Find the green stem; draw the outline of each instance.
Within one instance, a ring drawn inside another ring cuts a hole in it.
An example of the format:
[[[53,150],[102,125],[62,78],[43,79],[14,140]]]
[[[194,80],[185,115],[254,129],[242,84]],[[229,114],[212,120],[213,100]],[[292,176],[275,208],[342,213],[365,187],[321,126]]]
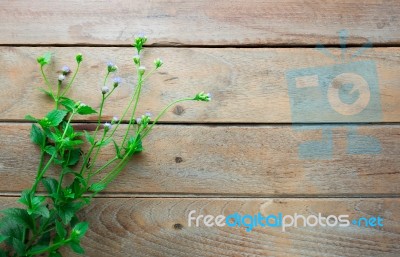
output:
[[[102,95],[102,99],[99,112],[97,125],[93,135],[94,141],[95,141],[91,146],[89,150],[87,155],[85,157],[83,163],[81,167],[80,174],[82,174],[87,164],[96,144],[96,139],[97,133],[100,127],[101,123],[101,117],[105,101],[106,98],[105,97],[103,93]],[[108,77],[108,72],[107,75]]]
[[[72,78],[67,85],[67,86],[63,92],[60,97],[63,97],[68,91],[75,79],[79,69],[80,65],[80,64],[79,62]]]
[[[56,250],[62,246],[68,243],[73,240],[70,237],[69,239],[63,240],[46,248],[35,251],[29,253],[29,255],[33,256],[41,254],[47,252],[55,251]]]
[[[96,175],[103,170],[113,163],[115,161],[119,159],[116,155],[114,158],[110,160],[105,164],[97,170],[95,172],[91,173],[89,173],[88,178],[88,180],[92,179],[90,178]]]
[[[101,146],[98,146],[98,147],[94,156],[92,162],[94,164],[98,156],[99,152],[101,148]],[[108,131],[104,130],[103,135],[100,141],[100,144],[102,144],[104,139],[107,132]],[[89,174],[90,174],[94,166],[94,165],[92,165],[89,170]]]
[[[31,189],[31,192],[36,192],[37,186],[40,181],[52,162],[54,160],[55,156],[53,155],[49,160],[46,165],[43,169],[38,175],[36,178],[34,183]]]
[[[121,146],[122,148],[124,145],[126,140],[129,133],[130,127],[132,124],[135,114],[139,100],[142,86],[143,83],[142,76],[138,71],[138,77],[137,90],[135,90],[136,97],[134,95],[135,101],[134,107],[129,120],[128,126],[125,133]]]
[[[51,84],[49,82],[44,72],[43,67],[42,65],[40,68],[43,79],[44,77],[45,83],[48,87],[50,92],[51,92],[52,95],[54,95]]]
[[[150,126],[145,130],[143,135],[142,135],[141,139],[145,139],[143,138],[151,131],[154,126],[158,121],[166,112],[166,111],[174,105],[180,102],[189,101],[193,100],[193,98],[184,98],[175,101],[166,106],[159,114]]]

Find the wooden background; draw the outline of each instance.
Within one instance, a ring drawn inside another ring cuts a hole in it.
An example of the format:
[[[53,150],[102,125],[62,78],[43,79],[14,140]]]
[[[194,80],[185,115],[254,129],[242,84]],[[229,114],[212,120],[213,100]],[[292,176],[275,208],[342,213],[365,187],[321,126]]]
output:
[[[74,54],[81,52],[85,58],[72,95],[92,106],[99,106],[99,90],[106,62],[111,60],[120,67],[119,74],[125,81],[104,113],[107,118],[118,115],[132,92],[134,68],[130,60],[135,51],[130,46],[136,33],[143,32],[150,38],[143,57],[149,61],[160,56],[165,62],[163,69],[149,80],[144,89],[140,111],[156,113],[170,100],[190,95],[202,90],[213,93],[213,101],[209,103],[183,104],[168,112],[149,139],[145,142],[146,152],[134,159],[116,181],[82,213],[91,224],[84,246],[88,256],[169,256],[173,257],[202,256],[400,256],[400,47],[400,2],[371,0],[303,1],[286,0],[252,1],[237,0],[229,1],[204,0],[100,1],[38,1],[7,0],[0,2],[0,208],[14,206],[19,192],[31,184],[38,161],[37,150],[29,141],[29,124],[22,119],[26,113],[39,117],[46,113],[50,104],[37,88],[43,85],[35,58],[46,51],[55,52],[55,61],[47,71],[55,82],[58,68],[65,64],[73,65]],[[287,70],[332,65],[335,61],[315,50],[316,43],[324,44],[335,56],[340,54],[338,31],[344,29],[349,32],[347,52],[355,53],[368,40],[375,46],[363,53],[357,60],[373,60],[377,67],[381,106],[381,119],[368,119],[358,124],[358,133],[375,137],[381,142],[381,154],[346,155],[347,129],[356,124],[337,124],[341,120],[329,120],[329,124],[317,124],[333,129],[334,151],[330,160],[303,160],[299,158],[298,145],[303,142],[322,138],[321,131],[301,131],[315,125],[302,122],[293,125],[286,76]],[[187,227],[187,214],[191,209],[203,214],[255,213],[314,214],[348,214],[352,217],[379,216],[384,217],[384,227],[370,228],[351,226],[347,228],[292,228],[284,233],[277,228],[258,228],[248,234],[243,228]],[[83,126],[94,119],[75,120],[77,126]],[[67,256],[76,256],[66,250]]]

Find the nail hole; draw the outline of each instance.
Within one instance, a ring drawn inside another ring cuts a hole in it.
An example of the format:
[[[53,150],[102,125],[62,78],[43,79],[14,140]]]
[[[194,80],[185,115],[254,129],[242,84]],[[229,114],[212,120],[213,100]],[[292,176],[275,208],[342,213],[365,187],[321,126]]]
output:
[[[184,161],[183,160],[181,157],[176,157],[175,160],[176,163],[180,163]]]
[[[183,225],[179,223],[175,223],[177,224],[174,224],[174,227],[173,225],[174,229],[178,230],[182,230],[183,229]]]

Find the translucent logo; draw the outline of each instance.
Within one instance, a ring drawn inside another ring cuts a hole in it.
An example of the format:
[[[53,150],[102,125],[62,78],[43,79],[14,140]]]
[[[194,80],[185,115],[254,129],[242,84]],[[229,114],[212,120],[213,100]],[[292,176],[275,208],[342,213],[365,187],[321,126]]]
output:
[[[347,31],[343,30],[339,32],[341,48],[341,55],[339,59],[322,46],[318,46],[317,50],[323,54],[334,59],[337,63],[333,65],[298,69],[287,71],[286,76],[290,100],[292,123],[344,123],[377,122],[381,121],[382,117],[378,79],[375,62],[371,60],[364,60],[360,61],[354,60],[372,45],[368,42],[356,52],[348,57],[346,46]],[[304,159],[331,159],[333,152],[333,143],[332,130],[336,127],[343,127],[348,128],[347,138],[347,154],[380,154],[381,146],[378,140],[370,136],[358,134],[357,125],[345,126],[339,125],[294,126],[296,130],[311,130],[322,131],[322,136],[319,140],[304,142],[299,145],[299,158]]]

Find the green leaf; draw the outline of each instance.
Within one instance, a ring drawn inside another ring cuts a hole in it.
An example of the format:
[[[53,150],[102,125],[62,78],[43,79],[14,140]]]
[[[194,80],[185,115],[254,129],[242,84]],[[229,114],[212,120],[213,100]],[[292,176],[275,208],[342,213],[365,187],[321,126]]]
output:
[[[56,220],[55,222],[56,226],[56,231],[59,236],[63,239],[66,237],[67,233],[67,232],[64,227],[62,223]]]
[[[95,183],[91,185],[89,189],[89,190],[94,192],[97,193],[105,189],[107,185],[103,183]]]
[[[1,235],[0,233],[0,243],[4,241],[9,238],[9,236]]]
[[[67,115],[67,111],[63,110],[53,110],[47,114],[46,117],[39,121],[40,125],[41,125],[44,127],[55,127],[59,125],[63,120],[66,115]]]
[[[49,218],[50,216],[48,208],[46,206],[42,205],[43,206],[39,206],[36,208],[35,209],[33,213],[37,214],[46,218]]]
[[[33,124],[32,125],[30,135],[31,141],[37,145],[39,145],[41,148],[44,145],[45,141],[45,137],[44,133],[37,125]]]
[[[49,255],[49,257],[62,257],[62,256],[59,252],[55,251],[53,253],[52,251]]]
[[[41,181],[43,184],[46,190],[49,194],[51,196],[55,197],[56,195],[57,190],[58,186],[58,181],[56,179],[52,178],[44,177]]]
[[[78,114],[83,115],[87,115],[96,113],[98,112],[89,106],[85,105],[83,105],[82,104],[78,107],[77,112]]]
[[[71,248],[74,252],[79,254],[83,254],[85,253],[84,249],[80,246],[79,242],[72,241],[68,243]]]
[[[84,143],[83,140],[70,140],[70,138],[65,138],[63,141],[63,146],[65,146],[67,148],[73,148],[80,145]]]
[[[12,241],[12,246],[15,251],[16,251],[19,256],[24,256],[25,254],[25,244],[20,240],[16,238],[13,238]]]
[[[31,218],[28,213],[25,209],[17,208],[10,208],[0,211],[6,216],[2,219],[6,219],[10,224],[11,225],[20,225],[27,228],[33,229],[33,224]]]
[[[41,56],[37,58],[37,62],[42,66],[49,64],[51,60],[52,54],[53,53],[47,52]]]
[[[118,158],[121,159],[123,158],[120,153],[120,149],[116,142],[113,140],[111,141],[113,141],[116,152]]]
[[[94,143],[94,138],[90,133],[85,130],[84,132],[85,134],[86,139],[92,146]]]
[[[39,120],[30,115],[26,115],[24,118],[24,119],[29,121],[36,122]]]
[[[41,205],[45,200],[46,198],[43,196],[34,196],[32,199],[32,206],[35,206],[33,207]]]
[[[113,139],[109,138],[105,140],[104,141],[96,142],[95,146],[98,147],[102,147],[108,145],[112,140]]]
[[[34,246],[29,250],[27,254],[28,254],[28,255],[32,253],[39,252],[49,247],[45,245],[36,245]]]
[[[76,224],[73,228],[71,232],[71,238],[74,239],[79,239],[83,237],[84,236],[88,229],[89,223],[87,222],[83,222]]]
[[[55,147],[53,146],[48,145],[48,147],[47,145],[44,149],[44,151],[50,155],[51,156],[57,156],[57,151]]]
[[[53,93],[51,93],[51,92],[46,90],[42,88],[39,88],[40,91],[44,93],[48,96],[54,100],[55,100]]]
[[[69,157],[68,166],[72,166],[78,163],[79,159],[80,159],[81,151],[80,149],[72,149],[74,150],[70,150],[70,155]]]
[[[60,104],[64,106],[68,111],[72,112],[75,108],[75,103],[76,105],[75,101],[66,97],[63,97],[61,102],[60,100]]]
[[[76,212],[81,209],[84,205],[84,203],[82,202],[69,202],[58,208],[58,214],[62,220],[62,222],[65,224],[63,225],[67,225],[75,215]]]
[[[26,190],[24,190],[21,194],[21,196],[18,201],[19,202],[27,206],[28,207],[30,207],[31,203],[31,197],[30,190],[28,189]]]

